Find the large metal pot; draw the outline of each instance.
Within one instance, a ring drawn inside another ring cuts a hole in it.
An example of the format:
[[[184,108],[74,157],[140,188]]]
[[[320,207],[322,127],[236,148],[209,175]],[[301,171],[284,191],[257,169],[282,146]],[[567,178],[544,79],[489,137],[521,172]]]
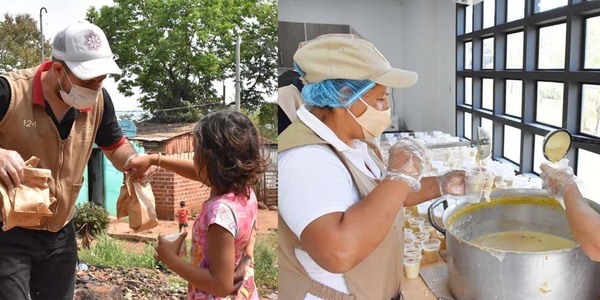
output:
[[[470,242],[479,236],[506,231],[534,231],[551,234],[566,238],[573,239],[564,211],[556,201],[550,198],[544,190],[525,189],[495,190],[489,203],[472,204],[461,202],[446,209],[442,216],[442,222],[446,230],[436,223],[432,210],[441,204],[447,205],[442,197],[429,206],[429,220],[435,228],[446,234],[447,246],[448,277],[450,290],[457,299],[500,299],[513,300],[528,299],[587,300],[599,299],[600,291],[600,264],[592,261],[586,256],[579,246],[570,249],[540,252],[526,252],[504,251],[480,247]],[[600,213],[600,207],[594,203],[590,204]]]

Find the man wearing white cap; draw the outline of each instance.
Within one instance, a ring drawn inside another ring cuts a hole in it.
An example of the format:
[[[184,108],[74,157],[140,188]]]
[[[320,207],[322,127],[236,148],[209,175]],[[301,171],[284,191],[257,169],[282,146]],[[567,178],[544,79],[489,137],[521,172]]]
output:
[[[112,102],[102,83],[108,74],[120,74],[121,71],[115,62],[107,38],[100,28],[85,21],[75,23],[57,33],[53,41],[52,60],[43,63],[37,67],[0,75],[0,188],[6,192],[20,186],[24,179],[24,159],[35,156],[41,159],[37,167],[51,170],[53,180],[49,182],[52,217],[40,219],[39,225],[25,228],[19,226],[6,231],[0,230],[0,299],[73,299],[77,247],[72,219],[76,200],[83,182],[83,175],[95,142],[117,169],[122,169],[128,157],[136,153],[124,137],[119,127]]]
[[[439,196],[442,189],[445,193],[464,194],[464,174],[451,173],[441,178],[438,186],[437,178],[422,178],[427,162],[426,149],[414,140],[401,140],[391,148],[387,167],[383,162],[378,149],[367,141],[381,135],[391,122],[387,88],[409,88],[417,82],[417,73],[394,68],[370,42],[345,34],[323,35],[302,44],[294,56],[296,67],[306,83],[301,93],[306,105],[297,110],[297,118],[278,138],[279,200],[279,298],[286,299],[401,299],[403,225],[401,209],[405,205],[413,205]]]

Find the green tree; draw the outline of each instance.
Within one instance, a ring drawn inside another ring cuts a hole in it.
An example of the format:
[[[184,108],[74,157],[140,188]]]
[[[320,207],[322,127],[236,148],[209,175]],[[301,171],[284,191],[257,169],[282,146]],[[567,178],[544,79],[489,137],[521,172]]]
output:
[[[277,104],[269,102],[263,102],[260,106],[257,116],[258,126],[260,131],[263,136],[273,141],[277,140],[277,121],[276,117],[277,109]]]
[[[134,88],[140,88],[142,95],[139,100],[142,108],[151,114],[152,122],[167,122],[196,121],[202,114],[224,106],[212,83],[235,76],[235,45],[237,33],[242,36],[241,74],[242,78],[241,100],[243,107],[251,111],[259,110],[265,98],[275,92],[277,8],[275,0],[115,0],[115,6],[105,6],[97,10],[93,7],[88,10],[87,19],[104,29],[113,51],[118,58],[117,62],[123,70],[123,76],[118,81],[119,90],[130,97]]]
[[[37,23],[30,14],[18,14],[14,16],[7,13],[4,16],[4,21],[0,21],[0,73],[8,72],[20,69],[30,68],[39,64],[41,56],[40,42],[40,33]],[[51,47],[47,39],[44,43],[45,53],[50,53]]]

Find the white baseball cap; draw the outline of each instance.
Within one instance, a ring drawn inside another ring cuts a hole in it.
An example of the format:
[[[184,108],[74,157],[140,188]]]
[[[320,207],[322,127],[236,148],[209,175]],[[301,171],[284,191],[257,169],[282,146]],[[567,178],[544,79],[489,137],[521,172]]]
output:
[[[121,70],[114,60],[114,56],[111,50],[107,39],[103,31],[97,26],[86,21],[80,21],[72,24],[56,34],[53,41],[52,57],[64,61],[68,67],[76,77],[82,80],[88,80],[97,77],[109,74],[121,75]]]
[[[377,50],[373,44],[352,34],[326,34],[309,41],[301,43],[293,59],[303,73],[303,79],[308,83],[316,83],[330,79],[370,80],[376,83],[389,87],[398,88],[407,88],[413,86],[417,81],[418,77],[417,73],[392,67],[385,57]]]

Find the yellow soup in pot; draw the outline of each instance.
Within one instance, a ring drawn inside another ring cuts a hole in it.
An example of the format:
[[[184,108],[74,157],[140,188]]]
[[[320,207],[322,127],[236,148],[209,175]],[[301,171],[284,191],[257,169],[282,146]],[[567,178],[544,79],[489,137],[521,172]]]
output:
[[[577,246],[578,244],[571,240],[555,235],[545,233],[530,231],[506,231],[481,236],[474,239],[471,242],[482,247],[505,251],[530,252],[538,252],[559,250],[566,249],[571,249]]]

